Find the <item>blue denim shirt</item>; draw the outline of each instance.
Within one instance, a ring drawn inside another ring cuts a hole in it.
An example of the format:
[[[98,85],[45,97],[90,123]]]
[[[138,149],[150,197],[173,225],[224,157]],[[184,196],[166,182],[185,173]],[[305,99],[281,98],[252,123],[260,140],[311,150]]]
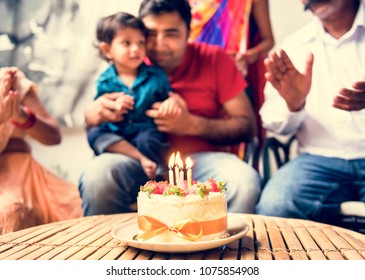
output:
[[[155,125],[152,119],[145,115],[145,111],[151,108],[153,103],[167,99],[170,88],[168,79],[164,71],[156,66],[148,66],[143,62],[138,69],[138,75],[131,88],[127,87],[118,76],[117,72],[114,65],[112,65],[105,70],[100,76],[97,81],[97,93],[94,99],[96,99],[106,93],[119,92],[123,92],[134,97],[134,109],[129,111],[125,116],[123,121],[114,123],[108,122],[101,125],[104,129],[107,128],[112,132],[117,132],[121,135],[128,135],[133,134],[138,130],[149,127],[154,127]]]

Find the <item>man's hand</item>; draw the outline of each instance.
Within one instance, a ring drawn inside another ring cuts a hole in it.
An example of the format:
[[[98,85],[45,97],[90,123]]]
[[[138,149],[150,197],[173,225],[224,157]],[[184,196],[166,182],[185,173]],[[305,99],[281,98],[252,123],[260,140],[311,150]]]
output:
[[[290,111],[298,111],[304,107],[307,96],[310,90],[312,78],[312,70],[314,58],[313,54],[309,54],[306,61],[305,70],[303,74],[298,71],[294,66],[285,51],[279,50],[279,55],[275,52],[270,54],[264,61],[267,71],[265,75],[266,80],[270,82],[273,86],[285,100]]]
[[[153,104],[152,108],[146,111],[146,115],[154,119],[154,121],[157,126],[159,131],[169,133],[180,135],[185,135],[191,125],[191,121],[190,120],[192,116],[189,111],[187,107],[186,103],[181,96],[175,93],[170,93],[170,98],[175,98],[174,102],[175,101],[179,108],[179,114],[175,114],[174,116],[170,115],[165,115],[160,109],[162,102],[157,102]]]
[[[85,121],[88,126],[95,126],[100,124],[104,122],[115,122],[123,120],[123,115],[128,112],[128,108],[122,106],[124,105],[117,101],[124,93],[108,93],[101,96],[90,104],[90,106],[86,109],[85,114]]]
[[[364,77],[364,81],[355,82],[352,88],[350,89],[346,88],[342,88],[339,92],[339,96],[338,94],[334,99],[333,107],[343,110],[348,111],[357,111],[361,110],[365,108],[365,79]]]

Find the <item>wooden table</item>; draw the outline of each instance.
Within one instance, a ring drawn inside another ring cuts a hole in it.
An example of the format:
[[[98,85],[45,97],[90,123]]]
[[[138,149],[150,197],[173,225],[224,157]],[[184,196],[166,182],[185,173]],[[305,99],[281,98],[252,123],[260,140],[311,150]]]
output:
[[[337,227],[298,219],[289,219],[257,215],[241,214],[250,227],[248,233],[240,239],[222,247],[194,253],[160,253],[142,250],[127,246],[120,241],[112,237],[111,230],[118,225],[132,219],[136,219],[136,213],[129,214],[101,215],[47,224],[7,234],[0,236],[0,260],[31,260],[35,259],[46,260],[114,260],[118,259],[133,260],[165,260],[169,259],[178,260],[184,259],[195,260],[340,260],[365,260],[365,235]]]

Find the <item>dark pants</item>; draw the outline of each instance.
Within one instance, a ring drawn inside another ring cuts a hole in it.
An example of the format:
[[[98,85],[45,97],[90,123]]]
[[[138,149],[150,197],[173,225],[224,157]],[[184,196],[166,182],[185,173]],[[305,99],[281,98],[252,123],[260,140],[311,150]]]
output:
[[[122,134],[117,132],[113,132],[102,126],[99,126],[90,128],[87,132],[87,136],[88,142],[90,146],[93,150],[96,155],[106,152],[106,148],[112,144],[122,140],[126,140],[134,146],[144,155],[151,160],[155,162],[160,166],[164,166],[167,167],[167,154],[169,145],[167,141],[167,137],[166,134],[159,132],[156,127],[151,127],[135,130],[131,133],[127,134]]]
[[[161,165],[167,166],[168,156],[167,154],[169,145],[166,140],[166,135],[158,131],[157,128],[146,128],[148,129],[141,130],[128,140],[127,136],[126,139],[137,148],[140,152],[151,160]]]

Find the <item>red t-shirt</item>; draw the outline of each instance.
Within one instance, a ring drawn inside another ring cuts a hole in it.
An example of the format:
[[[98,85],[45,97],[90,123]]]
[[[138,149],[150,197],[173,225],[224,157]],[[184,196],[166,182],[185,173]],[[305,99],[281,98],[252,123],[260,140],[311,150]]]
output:
[[[233,58],[228,55],[221,48],[203,43],[190,43],[187,47],[183,60],[179,67],[172,72],[169,76],[170,85],[173,91],[181,95],[187,103],[188,108],[191,113],[209,118],[223,118],[222,111],[222,107],[225,102],[233,98],[248,86],[242,75],[237,69]],[[202,138],[188,136],[170,135],[169,140],[171,147],[171,152],[175,152],[179,151],[184,154],[207,151],[216,151],[223,150],[223,146],[218,146]]]

